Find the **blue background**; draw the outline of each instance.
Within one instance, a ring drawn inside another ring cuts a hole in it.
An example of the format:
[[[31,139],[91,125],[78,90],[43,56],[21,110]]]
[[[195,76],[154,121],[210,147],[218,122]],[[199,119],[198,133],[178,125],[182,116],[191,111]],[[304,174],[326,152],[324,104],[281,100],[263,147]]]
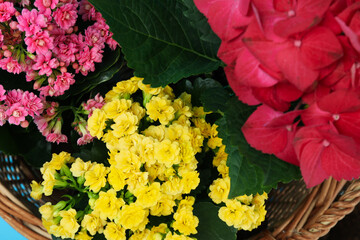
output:
[[[6,222],[0,217],[0,239],[3,240],[26,240],[26,238],[24,237],[19,233],[15,230]]]

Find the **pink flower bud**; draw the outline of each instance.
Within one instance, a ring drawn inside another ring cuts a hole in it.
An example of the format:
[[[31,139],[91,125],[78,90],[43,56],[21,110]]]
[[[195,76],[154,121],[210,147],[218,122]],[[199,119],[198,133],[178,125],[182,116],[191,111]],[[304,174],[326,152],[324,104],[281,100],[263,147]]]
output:
[[[3,49],[1,50],[7,50],[9,48],[5,45],[4,44],[1,48]]]
[[[64,65],[65,67],[65,62],[61,61],[59,64],[59,66],[63,67]]]
[[[10,25],[10,28],[16,30],[17,28],[18,23],[15,21],[11,21],[9,25]]]
[[[73,63],[72,65],[73,69],[78,69],[79,66],[78,63]]]
[[[12,56],[12,52],[8,50],[5,50],[4,52],[4,56],[7,57],[7,58]]]
[[[20,123],[21,127],[26,128],[29,126],[29,122],[26,120],[25,120]]]
[[[67,72],[67,68],[66,67],[62,67],[61,66],[60,71],[63,73]]]

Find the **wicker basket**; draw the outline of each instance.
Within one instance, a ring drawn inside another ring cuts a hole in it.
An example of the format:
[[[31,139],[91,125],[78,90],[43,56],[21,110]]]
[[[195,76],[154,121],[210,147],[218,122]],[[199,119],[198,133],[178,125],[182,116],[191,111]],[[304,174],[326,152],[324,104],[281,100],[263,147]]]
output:
[[[309,190],[302,181],[295,181],[288,184],[280,185],[278,189],[271,191],[267,205],[268,212],[267,217],[268,224],[267,229],[251,239],[256,240],[262,239],[266,240],[275,239],[317,239],[327,234],[331,228],[335,226],[337,222],[353,211],[355,207],[360,201],[360,180],[355,180],[351,182],[342,181],[338,182],[330,178],[320,185]],[[43,202],[33,200],[30,196],[31,189],[30,182],[35,178],[20,158],[5,155],[0,153],[0,216],[16,230],[30,240],[50,240],[50,236],[43,227],[37,209]]]

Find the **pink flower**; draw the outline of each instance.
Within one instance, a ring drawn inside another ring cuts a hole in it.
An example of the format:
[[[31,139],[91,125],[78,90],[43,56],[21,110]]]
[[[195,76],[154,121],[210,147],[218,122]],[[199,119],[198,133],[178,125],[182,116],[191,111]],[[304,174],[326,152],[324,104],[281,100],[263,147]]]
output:
[[[89,144],[87,143],[93,142],[91,141],[95,138],[91,136],[89,132],[88,134],[86,134],[81,137],[77,140],[77,145],[81,146],[82,145]]]
[[[95,26],[89,26],[85,31],[85,43],[89,45],[90,46],[96,46],[101,49],[105,47],[105,42],[106,40],[103,35],[102,37],[101,30],[94,27]]]
[[[76,69],[76,73],[80,72],[79,71],[85,76],[87,75],[89,71],[95,71],[95,62],[101,62],[102,58],[102,55],[103,51],[97,47],[94,47],[90,50],[88,46],[85,47],[85,48],[76,55],[76,57],[80,65],[78,69]]]
[[[17,60],[15,60],[12,56],[10,57],[1,59],[0,62],[0,66],[2,69],[7,71],[11,73],[18,74],[22,72],[22,67]]]
[[[28,114],[24,107],[19,103],[16,103],[12,105],[11,106],[8,110],[7,108],[6,114],[9,116],[8,121],[11,124],[19,125],[21,122],[25,120],[25,118]]]
[[[18,24],[18,26],[17,24],[19,30],[25,32],[25,36],[30,36],[35,34],[43,29],[47,27],[47,19],[44,15],[39,13],[36,9],[32,9],[30,12],[28,9],[24,8],[21,13],[21,15],[17,16]]]
[[[56,80],[54,84],[54,89],[58,92],[53,96],[58,96],[63,94],[63,93],[71,87],[69,86],[75,83],[74,76],[75,75],[67,72],[65,72],[58,75],[57,74]]]
[[[79,14],[82,15],[82,18],[84,21],[95,20],[96,12],[95,8],[86,0],[81,0],[80,3]]]
[[[49,35],[48,31],[44,30],[46,31],[42,31],[35,33],[36,34],[25,38],[24,40],[27,46],[27,50],[31,53],[37,52],[35,53],[39,54],[46,54],[48,51],[53,49],[54,47],[53,42],[53,38],[49,36]]]
[[[50,58],[52,57],[52,53],[53,52],[49,51],[44,54],[38,54],[35,61],[36,61],[34,65],[32,67],[33,70],[41,70],[37,73],[40,75],[45,75],[50,76],[52,73],[52,69],[56,69],[59,65],[59,61],[55,58]]]
[[[5,96],[6,91],[0,83],[0,101],[4,101],[6,98],[6,94]]]
[[[20,89],[14,90],[16,89],[8,91],[8,92],[6,96],[5,103],[6,105],[10,106],[16,103],[20,103],[23,97],[24,92]]]
[[[21,103],[24,107],[30,116],[34,117],[34,115],[40,115],[43,110],[43,105],[42,100],[33,93],[31,92],[25,91]]]
[[[42,12],[49,8],[52,9],[54,9],[58,3],[60,1],[58,0],[35,0],[34,5],[38,8],[40,12]]]
[[[68,3],[70,4],[66,4],[55,10],[55,12],[53,12],[53,17],[55,21],[62,29],[66,30],[75,25],[77,18],[78,14],[77,13],[77,4],[72,4]]]
[[[0,22],[5,22],[9,21],[14,14],[15,14],[16,10],[14,7],[13,3],[8,1],[0,3]]]
[[[90,99],[85,103],[82,104],[83,108],[87,111],[89,111],[89,115],[91,115],[94,110],[102,108],[105,103],[105,101],[103,97],[98,93],[94,98],[95,99]]]
[[[76,60],[75,54],[77,54],[82,47],[83,43],[78,40],[81,40],[78,35],[74,34],[70,34],[72,35],[66,35],[62,40],[58,42],[53,50],[53,51],[57,56],[58,59],[63,62],[68,66]]]
[[[56,142],[58,144],[62,142],[65,143],[67,142],[67,136],[61,133],[62,123],[62,119],[57,117],[55,125],[52,130],[53,132],[49,134],[46,136],[46,140],[49,142]]]

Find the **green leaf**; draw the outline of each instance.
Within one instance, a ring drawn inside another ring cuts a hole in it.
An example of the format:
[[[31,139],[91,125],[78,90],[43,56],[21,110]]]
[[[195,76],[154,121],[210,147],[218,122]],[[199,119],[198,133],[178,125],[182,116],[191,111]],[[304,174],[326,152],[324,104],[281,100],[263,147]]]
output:
[[[145,83],[150,83],[153,87],[164,86],[170,83],[175,83],[181,79],[189,76],[213,71],[218,68],[221,62],[216,55],[219,45],[219,41],[214,40],[210,41],[201,39],[204,33],[193,24],[195,20],[187,18],[183,13],[190,11],[189,8],[195,8],[195,6],[176,0],[164,0],[160,1],[154,0],[89,0],[102,14],[114,35],[113,37],[121,46],[129,67],[135,69],[135,75],[139,77],[143,77]],[[209,39],[208,34],[205,39]]]
[[[108,150],[105,143],[99,140],[95,139],[94,140],[94,141],[90,144],[80,147],[80,152],[73,155],[76,157],[80,157],[82,160],[86,161],[90,161],[100,163],[104,163],[102,164],[108,165],[107,159],[108,157]]]
[[[218,214],[220,207],[208,202],[199,202],[194,205],[194,215],[199,218],[199,224],[197,228],[198,233],[193,236],[200,240],[206,239],[207,240],[236,240],[237,228],[227,226],[226,223],[219,219]]]
[[[227,107],[224,113],[224,117],[217,121],[219,135],[223,140],[223,142],[226,146],[226,152],[229,154],[227,164],[229,167],[229,173],[231,180],[231,187],[229,197],[230,198],[245,194],[251,194],[267,192],[276,187],[279,182],[289,182],[295,179],[299,179],[301,175],[298,167],[285,162],[277,158],[273,155],[265,154],[252,148],[247,142],[242,133],[241,128],[250,114],[254,111],[255,107],[248,106],[242,103],[236,98],[236,97],[232,97],[226,104]]]
[[[18,126],[6,124],[0,127],[0,150],[8,154],[15,155],[19,155],[23,156],[27,163],[33,167],[39,168],[47,161],[51,160],[51,144],[47,142],[34,125],[30,125],[29,128],[25,129]]]

